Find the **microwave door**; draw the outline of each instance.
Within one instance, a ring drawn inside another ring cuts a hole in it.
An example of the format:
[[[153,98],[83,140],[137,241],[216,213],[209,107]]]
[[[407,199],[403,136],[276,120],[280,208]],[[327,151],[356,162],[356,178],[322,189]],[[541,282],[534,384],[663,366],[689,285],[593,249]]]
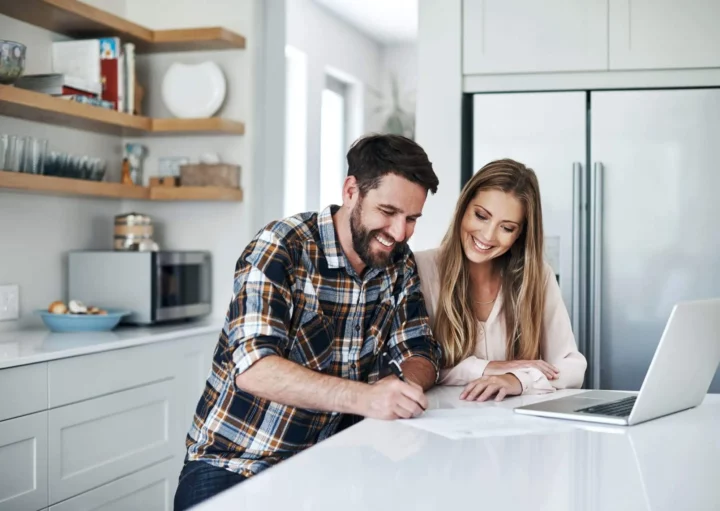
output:
[[[155,269],[156,267],[154,321],[161,321],[195,317],[210,313],[211,307],[211,266],[209,254],[200,252],[185,253],[167,252],[158,252],[156,256]]]

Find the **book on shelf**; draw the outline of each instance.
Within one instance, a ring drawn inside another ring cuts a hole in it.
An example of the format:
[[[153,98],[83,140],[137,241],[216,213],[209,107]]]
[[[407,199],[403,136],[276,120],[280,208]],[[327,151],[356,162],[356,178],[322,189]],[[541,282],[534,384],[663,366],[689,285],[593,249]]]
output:
[[[102,99],[113,103],[117,111],[124,112],[124,72],[125,74],[121,43],[118,37],[110,37],[108,38],[100,38],[100,55],[99,53],[103,88]]]
[[[100,90],[98,94],[103,101],[111,102],[117,111],[134,114],[135,68],[135,46],[131,43],[123,44],[119,38],[114,37],[101,38],[77,41],[57,42],[52,44],[52,65],[55,72],[99,83]],[[57,95],[75,95],[78,91],[63,90]]]
[[[90,97],[99,97],[101,93],[101,85],[99,81],[91,82],[85,79],[58,73],[51,74],[26,75],[19,78],[15,83],[16,87],[37,92],[58,96],[70,94],[77,95],[82,95]]]
[[[52,68],[53,72],[63,74],[94,83],[100,83],[101,79],[100,60],[100,39],[89,39],[87,40],[77,40],[56,42],[52,43]]]
[[[136,114],[134,106],[135,106],[135,83],[136,79],[135,68],[135,45],[132,43],[127,43],[123,45],[124,61],[125,68],[124,73],[125,86],[124,87],[124,112],[131,114]]]
[[[115,106],[112,102],[101,99],[102,98],[83,96],[85,95],[71,94],[59,96],[58,97],[66,100],[90,105],[104,108],[112,110],[115,110]]]

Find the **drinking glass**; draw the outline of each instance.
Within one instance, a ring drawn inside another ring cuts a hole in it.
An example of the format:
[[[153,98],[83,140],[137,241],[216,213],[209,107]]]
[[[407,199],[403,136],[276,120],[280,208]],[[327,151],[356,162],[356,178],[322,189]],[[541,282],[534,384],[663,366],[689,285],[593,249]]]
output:
[[[24,153],[24,158],[22,170],[25,172],[35,174],[43,174],[48,144],[47,139],[37,139],[30,137],[28,137],[25,142]]]

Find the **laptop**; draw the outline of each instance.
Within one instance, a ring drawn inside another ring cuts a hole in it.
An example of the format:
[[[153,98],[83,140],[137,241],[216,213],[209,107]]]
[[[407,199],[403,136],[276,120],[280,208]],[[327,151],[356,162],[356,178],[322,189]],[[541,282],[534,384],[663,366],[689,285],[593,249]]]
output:
[[[515,408],[515,412],[521,414],[617,425],[633,425],[695,407],[703,401],[720,362],[720,299],[679,302],[673,308],[639,393],[601,390],[584,392],[567,397],[549,400]]]

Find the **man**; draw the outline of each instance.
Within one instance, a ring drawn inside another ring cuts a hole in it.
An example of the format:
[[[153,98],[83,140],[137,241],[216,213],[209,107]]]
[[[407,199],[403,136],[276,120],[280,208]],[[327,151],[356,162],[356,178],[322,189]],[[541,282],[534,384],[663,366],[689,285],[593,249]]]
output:
[[[343,186],[343,205],[330,207],[319,213],[306,213],[267,225],[248,245],[236,265],[233,297],[214,356],[212,369],[187,439],[187,462],[181,474],[174,509],[186,509],[335,434],[346,414],[383,419],[411,418],[420,414],[429,405],[423,391],[435,384],[440,354],[431,332],[412,254],[406,244],[422,211],[428,191],[435,193],[439,182],[423,149],[410,139],[393,135],[373,135],[358,140],[347,154],[349,171]],[[406,381],[386,375],[388,358],[400,362]]]

